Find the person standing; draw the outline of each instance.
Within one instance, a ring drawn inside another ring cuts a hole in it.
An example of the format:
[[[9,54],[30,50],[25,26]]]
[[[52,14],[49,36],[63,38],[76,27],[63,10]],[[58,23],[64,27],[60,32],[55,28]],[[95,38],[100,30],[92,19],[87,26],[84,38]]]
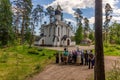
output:
[[[72,62],[72,51],[70,51],[68,57],[68,63],[71,64]]]
[[[73,63],[75,64],[77,59],[77,51],[74,50],[72,53],[73,57],[72,55],[73,59]]]
[[[88,61],[89,67],[87,68],[91,69],[89,68],[93,68],[95,60],[94,62],[94,54],[93,56],[92,50],[91,50],[88,56],[89,62]]]
[[[64,61],[64,57],[62,52],[60,55],[61,59],[61,63],[65,62]]]
[[[85,61],[85,65],[88,65],[88,51],[86,50],[84,55]]]
[[[85,64],[84,63],[84,50],[81,50],[81,65]]]
[[[56,63],[59,63],[59,53],[57,52],[55,56],[56,58]]]
[[[78,49],[77,52],[77,57],[76,64],[80,65],[81,61],[81,53]]]
[[[64,57],[64,63],[67,64],[68,60],[68,56],[69,54],[67,49],[65,48],[63,53]]]

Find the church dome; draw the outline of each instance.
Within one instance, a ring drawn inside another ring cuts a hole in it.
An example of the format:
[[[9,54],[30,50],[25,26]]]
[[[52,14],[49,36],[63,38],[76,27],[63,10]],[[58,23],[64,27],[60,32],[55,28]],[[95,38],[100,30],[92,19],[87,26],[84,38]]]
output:
[[[61,11],[62,11],[61,7],[58,3],[56,10],[55,11],[55,15],[61,15]]]

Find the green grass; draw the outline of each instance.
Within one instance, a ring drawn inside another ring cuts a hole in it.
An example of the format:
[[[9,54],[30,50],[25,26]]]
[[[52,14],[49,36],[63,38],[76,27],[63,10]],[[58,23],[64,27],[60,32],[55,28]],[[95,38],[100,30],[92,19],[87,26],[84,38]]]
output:
[[[29,48],[26,46],[18,46],[16,47],[12,47],[8,48],[0,49],[0,80],[25,80],[25,79],[30,77],[34,74],[39,72],[43,70],[45,66],[49,64],[50,63],[55,60],[54,57],[54,53],[57,51],[45,49],[39,48],[34,48],[36,47],[30,48]]]
[[[104,45],[104,54],[108,56],[120,56],[120,45],[114,45],[116,44],[112,45],[108,44],[110,45]]]

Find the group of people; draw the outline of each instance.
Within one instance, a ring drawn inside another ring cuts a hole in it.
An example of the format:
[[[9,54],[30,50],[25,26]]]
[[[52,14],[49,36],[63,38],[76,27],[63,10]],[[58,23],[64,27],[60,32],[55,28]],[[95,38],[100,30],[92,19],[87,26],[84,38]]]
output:
[[[78,47],[77,49],[72,51],[68,51],[67,47],[66,49],[65,47],[64,50],[62,53],[58,52],[56,54],[56,63],[70,64],[86,65],[88,65],[88,67],[89,69],[94,67],[95,59],[95,57],[92,50],[80,50]]]

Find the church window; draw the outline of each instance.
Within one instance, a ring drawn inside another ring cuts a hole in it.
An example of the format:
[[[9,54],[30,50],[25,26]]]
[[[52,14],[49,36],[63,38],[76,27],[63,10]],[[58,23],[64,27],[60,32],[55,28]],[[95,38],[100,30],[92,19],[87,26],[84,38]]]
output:
[[[69,35],[69,28],[68,30],[68,37]]]
[[[61,36],[63,36],[63,26],[61,26]]]
[[[49,29],[49,37],[51,34],[51,26]]]
[[[42,45],[44,45],[44,38],[42,41]]]
[[[60,36],[60,28],[58,26],[58,36]]]

